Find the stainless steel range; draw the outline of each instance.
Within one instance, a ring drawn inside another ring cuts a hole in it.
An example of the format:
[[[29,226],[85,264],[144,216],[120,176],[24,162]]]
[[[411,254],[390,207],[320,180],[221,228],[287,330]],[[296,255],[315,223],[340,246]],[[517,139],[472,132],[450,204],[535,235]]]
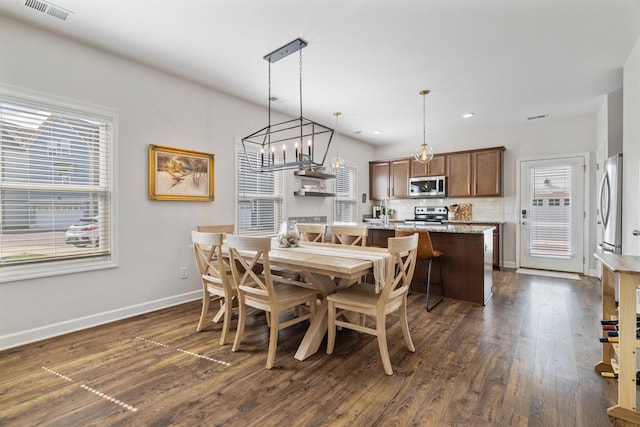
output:
[[[442,224],[442,222],[448,219],[448,207],[444,206],[415,206],[414,209],[414,219],[405,219],[405,224]]]

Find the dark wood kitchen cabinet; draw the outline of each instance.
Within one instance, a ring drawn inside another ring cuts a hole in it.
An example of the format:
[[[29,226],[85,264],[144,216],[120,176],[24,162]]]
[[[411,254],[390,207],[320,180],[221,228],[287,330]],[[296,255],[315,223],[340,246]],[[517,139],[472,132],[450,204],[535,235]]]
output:
[[[444,154],[434,155],[431,161],[427,163],[423,163],[418,161],[414,159],[411,159],[411,173],[410,177],[441,176],[446,175],[446,157]]]
[[[495,147],[491,148],[438,154],[428,163],[421,163],[412,158],[404,158],[393,160],[374,161],[369,163],[370,190],[369,194],[370,200],[380,200],[385,197],[396,199],[405,199],[410,197],[409,179],[413,177],[434,176],[443,175],[447,177],[446,189],[446,197],[481,197],[502,196],[502,187],[503,153],[506,147]]]
[[[447,172],[446,192],[448,197],[472,197],[471,187],[472,177],[471,178],[472,169],[471,152],[462,152],[460,153],[451,153],[446,156]]]
[[[393,199],[400,199],[409,198],[410,193],[409,188],[410,169],[411,167],[410,159],[402,159],[400,160],[395,160],[390,162],[390,171],[389,175],[390,189],[389,197]]]
[[[480,150],[472,152],[473,187],[472,191],[474,196],[502,196],[502,168],[504,147],[499,147],[494,149]]]
[[[447,197],[475,197],[502,196],[502,178],[503,158],[504,146],[494,148],[447,154]]]
[[[369,162],[369,173],[370,185],[369,198],[372,200],[380,200],[385,197],[388,197],[389,189],[389,162]]]
[[[396,199],[402,199],[409,198],[410,159],[393,160],[378,162],[369,162],[369,169],[370,187],[369,196],[370,200],[380,200],[385,197]]]

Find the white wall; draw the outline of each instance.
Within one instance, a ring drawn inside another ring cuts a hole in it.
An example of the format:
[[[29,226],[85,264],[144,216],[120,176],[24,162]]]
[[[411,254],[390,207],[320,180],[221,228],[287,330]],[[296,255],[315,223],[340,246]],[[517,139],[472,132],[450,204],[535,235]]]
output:
[[[623,111],[623,220],[622,228],[623,238],[622,244],[623,254],[640,256],[640,237],[632,235],[634,230],[640,230],[640,112],[640,39],[639,37],[625,64],[623,76],[624,82]]]
[[[234,178],[235,174],[234,141],[264,126],[267,119],[266,110],[190,82],[31,27],[0,15],[0,38],[3,42],[3,53],[0,57],[0,84],[111,108],[119,112],[118,154],[117,159],[119,188],[116,207],[119,217],[115,243],[120,251],[119,268],[106,270],[0,284],[0,349],[197,298],[202,294],[189,242],[190,230],[203,223],[234,223]],[[148,144],[163,145],[215,154],[215,202],[149,201],[148,196]],[[292,193],[297,184],[290,178],[288,185],[287,216],[323,214],[332,217],[332,199],[293,198]],[[363,143],[341,139],[341,150],[344,157],[355,160],[360,169],[361,192],[368,192],[368,161],[374,149]],[[189,266],[191,273],[189,280],[179,280],[178,273],[180,266]],[[194,328],[199,314],[194,312]],[[329,117],[324,123],[333,126]]]

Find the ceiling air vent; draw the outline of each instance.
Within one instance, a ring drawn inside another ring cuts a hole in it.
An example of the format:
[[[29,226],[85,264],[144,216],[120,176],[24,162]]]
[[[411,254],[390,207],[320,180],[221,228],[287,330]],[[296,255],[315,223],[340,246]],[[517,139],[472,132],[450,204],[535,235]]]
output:
[[[24,0],[24,5],[35,10],[61,20],[66,21],[72,16],[73,12],[66,10],[51,3],[40,0]]]
[[[543,114],[541,115],[534,116],[528,117],[527,116],[527,120],[536,120],[543,119],[548,117],[548,114]]]

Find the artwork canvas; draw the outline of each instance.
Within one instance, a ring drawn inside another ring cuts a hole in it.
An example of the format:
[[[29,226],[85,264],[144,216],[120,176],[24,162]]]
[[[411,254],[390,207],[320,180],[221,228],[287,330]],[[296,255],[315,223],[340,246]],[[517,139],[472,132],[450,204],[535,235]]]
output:
[[[154,200],[214,201],[214,155],[205,153],[153,145],[149,145],[149,199]]]

